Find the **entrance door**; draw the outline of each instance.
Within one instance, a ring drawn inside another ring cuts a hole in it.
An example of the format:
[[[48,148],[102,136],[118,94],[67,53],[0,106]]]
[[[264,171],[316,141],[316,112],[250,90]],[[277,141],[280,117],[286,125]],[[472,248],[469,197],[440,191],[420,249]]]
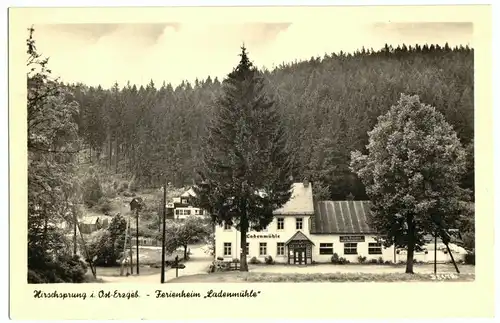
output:
[[[306,253],[304,248],[297,248],[299,249],[294,249],[294,263],[297,264],[305,264],[306,261],[305,256]]]

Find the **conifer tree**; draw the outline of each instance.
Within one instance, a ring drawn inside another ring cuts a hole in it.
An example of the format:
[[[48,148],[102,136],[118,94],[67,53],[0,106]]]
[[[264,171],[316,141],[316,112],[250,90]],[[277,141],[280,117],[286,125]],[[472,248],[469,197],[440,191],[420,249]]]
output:
[[[213,122],[209,127],[203,150],[203,167],[200,175],[206,184],[205,190],[200,190],[200,206],[208,210],[216,224],[228,223],[234,225],[241,233],[241,271],[248,271],[246,259],[246,235],[249,230],[260,231],[269,225],[273,218],[273,211],[285,204],[291,198],[291,192],[293,164],[290,153],[287,148],[285,134],[273,102],[264,94],[264,83],[258,71],[249,60],[245,47],[243,45],[239,63],[224,82],[224,91],[217,103]]]

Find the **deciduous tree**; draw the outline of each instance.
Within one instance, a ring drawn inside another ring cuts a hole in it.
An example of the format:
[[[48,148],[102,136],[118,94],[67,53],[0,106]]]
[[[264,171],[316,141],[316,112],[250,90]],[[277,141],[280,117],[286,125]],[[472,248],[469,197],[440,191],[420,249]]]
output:
[[[357,151],[352,153],[351,168],[363,181],[372,205],[370,218],[371,226],[390,243],[395,241],[398,246],[407,247],[407,258],[406,273],[413,273],[413,257],[415,249],[422,243],[421,235],[457,227],[462,216],[469,215],[467,208],[468,192],[460,187],[460,181],[466,169],[466,153],[453,128],[434,107],[421,103],[418,96],[401,95],[399,102],[384,115],[379,117],[377,125],[369,133],[368,154],[364,155]]]

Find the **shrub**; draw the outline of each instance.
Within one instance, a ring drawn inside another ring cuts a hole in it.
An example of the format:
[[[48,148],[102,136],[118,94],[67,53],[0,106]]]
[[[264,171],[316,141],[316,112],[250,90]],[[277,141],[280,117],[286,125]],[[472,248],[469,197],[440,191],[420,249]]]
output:
[[[377,264],[378,263],[377,259],[373,259],[375,258],[369,260],[371,261],[368,261],[372,264]]]
[[[382,257],[379,257],[378,260],[379,265],[380,264],[384,264],[384,261]]]
[[[95,173],[93,173],[84,181],[83,186],[83,201],[87,207],[92,207],[97,204],[100,199],[103,195],[102,188],[99,179]]]
[[[108,198],[115,198],[117,194],[116,190],[114,187],[114,183],[102,183],[101,186],[103,196],[104,196]]]
[[[358,262],[361,263],[365,263],[367,258],[368,257],[364,256],[360,255],[359,257],[358,255]]]
[[[467,253],[464,258],[464,261],[466,264],[475,265],[475,252],[470,252],[472,253]]]
[[[337,253],[334,253],[332,257],[331,258],[331,262],[334,264],[345,264],[350,263],[347,259],[343,257],[339,257]],[[364,260],[366,260],[366,257],[364,257]]]
[[[137,195],[133,192],[131,192],[125,191],[124,193],[123,191],[123,196],[128,197],[134,197]]]
[[[102,229],[91,234],[87,247],[90,258],[95,258],[94,263],[99,266],[113,266],[118,264],[118,261],[122,254],[125,236],[126,224],[126,220],[120,215],[115,215],[111,221],[110,226],[106,229]]]
[[[258,260],[255,256],[251,258],[249,262],[251,264],[257,264],[261,263],[260,260]]]
[[[120,193],[122,193],[128,190],[129,184],[127,181],[124,181],[120,182],[116,182],[115,181],[116,185],[114,185],[115,190],[119,192]]]
[[[107,198],[105,197],[101,197],[98,202],[97,205],[98,210],[104,214],[108,215],[109,213],[112,209],[112,205],[111,201]]]
[[[217,257],[216,259],[220,261],[223,261],[225,259],[222,257]]]
[[[388,265],[392,264],[392,262],[388,260],[383,263],[387,265]]]
[[[132,178],[132,179],[128,185],[128,189],[132,192],[137,192],[139,188],[138,185],[137,181],[134,176],[134,178]]]
[[[114,180],[116,181],[113,181],[113,186],[114,190],[118,190],[119,186],[119,185],[118,181]]]
[[[274,262],[273,258],[270,256],[266,256],[265,259],[265,263],[268,264],[273,264]]]
[[[37,268],[28,268],[28,283],[34,284],[47,283],[83,283],[86,279],[87,265],[77,256],[64,255],[57,257],[57,259],[44,263],[43,267]]]
[[[339,260],[339,264],[346,264],[350,263],[350,261],[343,257],[340,257]]]
[[[240,263],[240,259],[236,258],[235,258],[231,261],[234,263]]]

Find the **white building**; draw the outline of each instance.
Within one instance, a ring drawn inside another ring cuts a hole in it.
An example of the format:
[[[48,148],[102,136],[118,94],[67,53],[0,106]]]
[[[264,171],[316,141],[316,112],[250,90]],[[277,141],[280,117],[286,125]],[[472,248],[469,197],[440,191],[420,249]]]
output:
[[[292,197],[282,208],[275,211],[274,219],[265,230],[258,232],[247,232],[247,259],[255,257],[263,263],[266,256],[271,256],[276,263],[305,264],[330,262],[334,253],[352,262],[358,262],[358,256],[365,256],[367,261],[381,258],[385,261],[397,262],[407,260],[403,250],[395,252],[394,247],[384,248],[376,239],[376,233],[367,226],[367,218],[370,205],[368,201],[324,201],[314,202],[311,183],[293,183]],[[216,257],[221,257],[228,260],[239,258],[241,250],[240,232],[228,225],[216,226],[215,234],[216,246]],[[415,260],[430,262],[434,260],[434,243],[426,246],[428,252],[415,253]],[[466,250],[450,244],[455,261],[463,259]],[[438,261],[445,262],[452,260],[442,247],[437,253]]]
[[[167,204],[167,208],[173,208],[173,213],[174,219],[184,219],[190,216],[197,216],[201,217],[205,215],[205,210],[193,206],[193,200],[196,196],[196,194],[192,188],[191,188],[185,192],[179,197],[174,198],[172,203]]]

